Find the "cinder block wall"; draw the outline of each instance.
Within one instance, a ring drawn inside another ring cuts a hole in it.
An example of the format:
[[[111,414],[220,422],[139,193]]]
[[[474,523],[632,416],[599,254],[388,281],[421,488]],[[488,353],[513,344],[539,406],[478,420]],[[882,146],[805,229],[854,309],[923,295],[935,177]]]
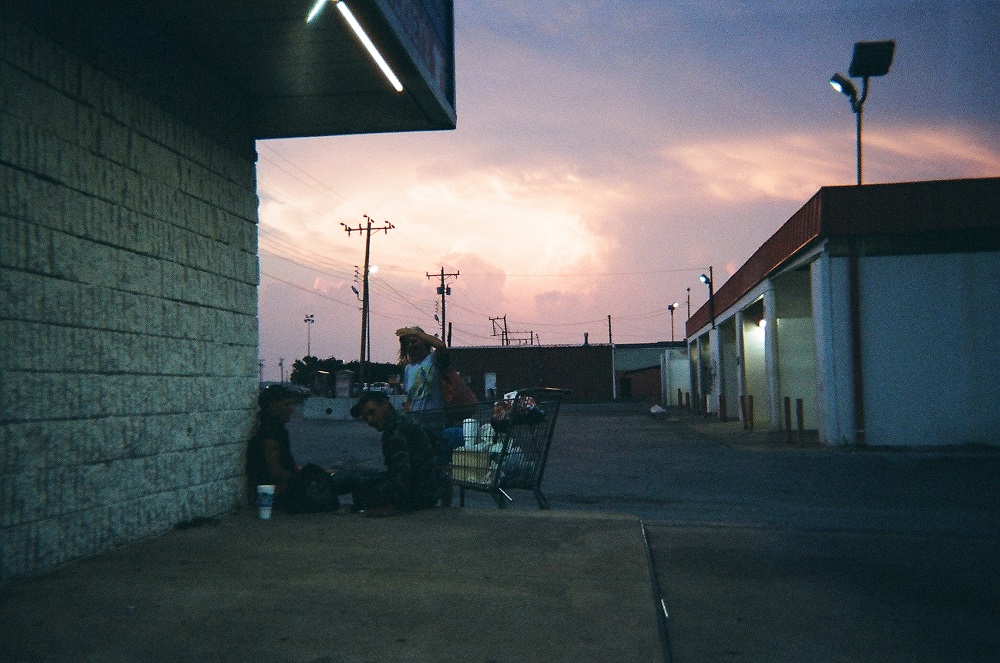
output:
[[[225,115],[221,97],[199,97],[214,86],[170,76],[129,80],[125,69],[110,76],[25,27],[7,22],[0,26],[0,488],[0,579],[28,575],[165,530],[178,523],[225,512],[241,502],[243,486],[243,449],[252,420],[257,378],[257,291],[255,160],[253,141],[224,134],[191,118]]]

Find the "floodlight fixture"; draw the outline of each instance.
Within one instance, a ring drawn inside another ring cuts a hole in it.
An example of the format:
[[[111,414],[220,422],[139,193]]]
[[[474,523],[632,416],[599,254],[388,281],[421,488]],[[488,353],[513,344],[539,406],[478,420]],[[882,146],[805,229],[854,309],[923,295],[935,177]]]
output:
[[[887,74],[892,64],[895,47],[895,40],[871,42],[857,42],[854,47],[852,59],[848,73],[853,78],[879,77]]]
[[[709,294],[709,307],[711,326],[714,330],[716,326],[715,319],[714,290],[714,270],[713,266],[710,266],[708,275],[704,274],[704,273],[699,276],[699,280],[704,284],[708,286]]]
[[[882,76],[889,72],[893,59],[895,46],[895,40],[855,43],[852,59],[848,72],[850,77],[862,79],[861,93],[859,97],[857,89],[850,79],[839,73],[834,74],[829,80],[831,86],[849,98],[852,111],[856,116],[857,156],[857,184],[862,185],[862,121],[863,107],[868,95],[870,78]]]
[[[671,342],[674,342],[674,311],[680,306],[679,302],[675,302],[671,304],[668,304],[667,308],[670,313],[671,325]]]
[[[853,112],[857,112],[857,107],[858,97],[856,88],[851,81],[840,73],[835,73],[829,82],[831,86],[837,91],[842,93],[849,98]]]

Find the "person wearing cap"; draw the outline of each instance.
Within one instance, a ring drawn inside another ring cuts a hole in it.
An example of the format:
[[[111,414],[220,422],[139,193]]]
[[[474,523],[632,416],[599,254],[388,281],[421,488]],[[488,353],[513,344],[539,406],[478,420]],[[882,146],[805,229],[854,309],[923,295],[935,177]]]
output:
[[[294,392],[280,385],[270,385],[261,391],[258,397],[259,408],[256,425],[247,450],[247,476],[251,494],[255,494],[255,486],[270,484],[275,485],[275,507],[291,511],[330,511],[339,509],[339,502],[331,490],[329,475],[316,465],[299,466],[291,452],[289,435],[286,426],[291,417],[295,396]]]
[[[433,507],[443,495],[444,481],[437,464],[438,445],[433,434],[408,416],[398,412],[392,405],[387,395],[383,392],[365,391],[350,411],[353,417],[362,419],[370,426],[380,432],[383,456],[386,470],[375,474],[357,471],[345,470],[333,475],[334,492],[339,495],[351,493],[353,497],[353,509],[371,517],[384,516]]]
[[[405,361],[403,383],[403,388],[407,395],[403,408],[405,412],[421,412],[431,410],[441,410],[444,406],[440,382],[441,369],[439,364],[445,353],[445,345],[442,340],[425,332],[418,326],[396,329],[396,335],[400,338],[401,360]]]

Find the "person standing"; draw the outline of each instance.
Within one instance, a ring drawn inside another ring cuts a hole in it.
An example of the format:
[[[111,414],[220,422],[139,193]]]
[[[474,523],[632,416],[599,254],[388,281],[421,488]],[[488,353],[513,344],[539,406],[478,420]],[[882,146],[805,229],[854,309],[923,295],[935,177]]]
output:
[[[442,340],[425,332],[418,326],[397,329],[396,334],[400,339],[401,351],[401,359],[405,359],[403,385],[407,397],[403,407],[404,412],[420,412],[430,410],[441,410],[444,406],[440,381],[441,372],[440,361],[446,351]]]

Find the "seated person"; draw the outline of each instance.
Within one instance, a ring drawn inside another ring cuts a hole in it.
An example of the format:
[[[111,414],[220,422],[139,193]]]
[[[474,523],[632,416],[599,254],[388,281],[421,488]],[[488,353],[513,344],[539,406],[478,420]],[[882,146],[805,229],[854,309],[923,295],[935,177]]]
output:
[[[289,436],[286,425],[290,419],[294,402],[294,392],[280,385],[272,385],[262,390],[258,398],[259,411],[256,425],[247,450],[247,474],[251,495],[255,494],[255,485],[275,484],[275,507],[294,512],[336,510],[340,507],[337,497],[332,493],[329,475],[316,465],[299,466],[291,453]]]
[[[351,410],[351,415],[356,418],[361,417],[369,425],[382,433],[381,442],[386,471],[372,473],[355,470],[346,470],[335,473],[332,478],[336,495],[352,493],[354,510],[363,510],[367,516],[388,516],[396,513],[433,507],[441,497],[444,486],[443,478],[438,469],[437,456],[439,446],[433,434],[414,421],[396,411],[386,394],[379,392],[365,392]]]

